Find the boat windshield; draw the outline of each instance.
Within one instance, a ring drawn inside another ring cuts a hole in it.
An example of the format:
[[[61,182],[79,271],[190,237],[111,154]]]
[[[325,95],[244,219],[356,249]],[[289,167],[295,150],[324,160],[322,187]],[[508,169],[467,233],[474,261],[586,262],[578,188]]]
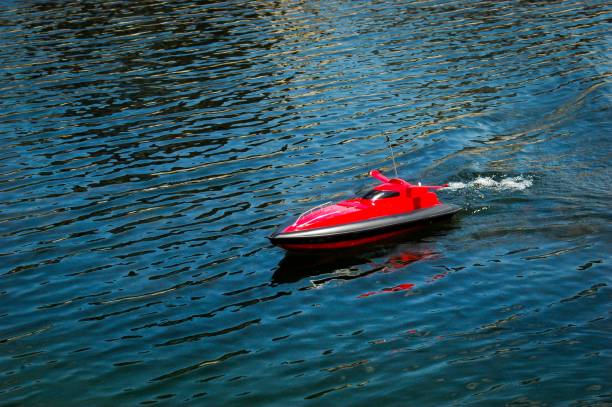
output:
[[[384,191],[372,189],[362,196],[363,199],[374,200],[384,199],[387,198],[396,197],[400,195],[399,192],[395,191]]]

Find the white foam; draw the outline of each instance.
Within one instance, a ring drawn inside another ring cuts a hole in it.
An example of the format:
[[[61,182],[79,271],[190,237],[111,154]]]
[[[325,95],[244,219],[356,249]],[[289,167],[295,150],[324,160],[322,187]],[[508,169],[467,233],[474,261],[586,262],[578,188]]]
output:
[[[498,181],[490,177],[480,177],[468,182],[450,182],[448,188],[451,190],[456,190],[465,188],[478,189],[510,190],[524,190],[532,185],[532,180],[521,176],[511,177],[504,178]]]

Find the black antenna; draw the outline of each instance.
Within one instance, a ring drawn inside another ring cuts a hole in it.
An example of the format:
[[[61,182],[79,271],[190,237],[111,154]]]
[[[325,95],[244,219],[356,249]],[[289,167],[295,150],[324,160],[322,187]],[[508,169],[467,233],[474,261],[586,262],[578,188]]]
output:
[[[399,178],[398,175],[397,169],[394,157],[394,154],[389,136],[387,134],[386,138],[388,145],[389,148],[391,152],[391,156],[393,164],[395,175],[396,178]]]

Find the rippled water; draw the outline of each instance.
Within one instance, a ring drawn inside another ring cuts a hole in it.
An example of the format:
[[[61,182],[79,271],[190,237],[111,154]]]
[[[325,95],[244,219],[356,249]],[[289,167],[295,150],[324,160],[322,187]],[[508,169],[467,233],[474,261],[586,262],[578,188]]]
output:
[[[343,405],[608,405],[612,402],[611,375],[610,180],[610,8],[604,1],[524,2],[219,2],[98,1],[7,1],[0,10],[0,404],[48,405],[177,404],[198,400],[207,405]],[[452,182],[440,198],[465,208],[450,223],[359,252],[303,257],[287,256],[264,239],[277,225],[313,205],[344,196],[371,183],[366,172],[374,168],[392,172],[385,137],[392,139],[400,175],[411,181]]]

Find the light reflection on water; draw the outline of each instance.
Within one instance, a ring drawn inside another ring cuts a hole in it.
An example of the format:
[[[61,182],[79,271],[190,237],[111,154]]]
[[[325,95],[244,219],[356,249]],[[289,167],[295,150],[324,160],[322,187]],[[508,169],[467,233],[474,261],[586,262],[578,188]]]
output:
[[[196,401],[227,405],[304,403],[405,404],[423,405],[460,404],[606,404],[612,400],[609,371],[610,225],[608,9],[605,2],[514,3],[247,2],[10,2],[0,5],[0,265],[0,349],[0,401],[10,404],[43,405],[172,404]],[[392,139],[400,174],[411,182],[450,183],[456,188],[439,192],[443,200],[465,208],[452,222],[398,241],[342,255],[294,258],[269,245],[265,236],[294,214],[367,185],[371,168],[392,172],[385,137]]]

